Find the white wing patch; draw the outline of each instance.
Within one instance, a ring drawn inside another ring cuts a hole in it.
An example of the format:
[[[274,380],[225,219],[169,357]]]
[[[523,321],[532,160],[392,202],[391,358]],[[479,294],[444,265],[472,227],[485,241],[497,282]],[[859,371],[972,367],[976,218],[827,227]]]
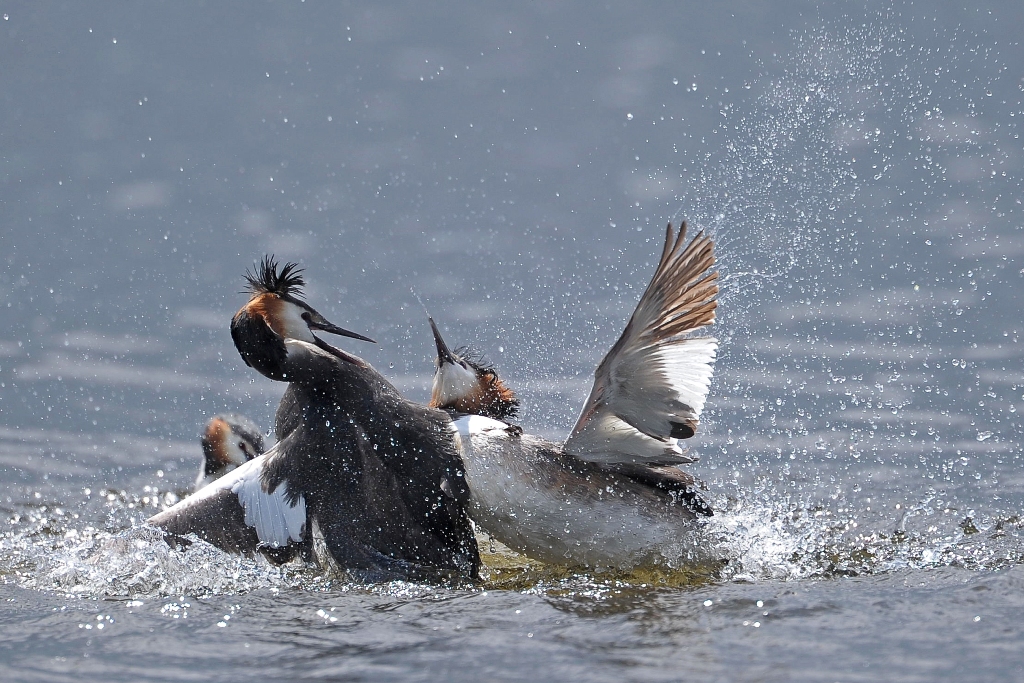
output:
[[[659,439],[648,436],[604,407],[595,413],[582,429],[571,437],[564,446],[565,451],[583,460],[595,462],[618,463],[627,462],[656,464],[665,463],[682,464],[697,461],[694,457],[687,455],[679,446],[676,439]]]
[[[685,339],[679,342],[663,345],[653,354],[656,361],[660,365],[679,401],[689,406],[697,419],[701,415],[709,389],[718,345],[716,339],[710,337]]]
[[[565,450],[583,459],[608,462],[665,463],[681,463],[693,460],[680,452],[671,436],[675,424],[696,423],[703,409],[710,384],[718,342],[714,338],[702,337],[676,340],[622,354],[613,370],[600,403],[564,444]]]
[[[651,465],[677,464],[691,460],[680,454],[675,439],[693,437],[708,393],[718,344],[712,337],[688,337],[696,330],[714,323],[718,290],[713,241],[701,232],[684,246],[685,222],[676,233],[669,224],[664,249],[656,271],[622,334],[596,369],[592,391],[569,438],[563,444],[564,451],[586,460],[615,463],[628,462]]]
[[[300,495],[296,504],[292,506],[286,501],[287,483],[283,482],[273,493],[267,493],[263,488],[261,478],[264,464],[276,451],[272,450],[267,453],[257,457],[227,474],[188,498],[185,502],[200,500],[222,490],[229,490],[236,495],[244,510],[244,520],[247,525],[254,528],[261,543],[274,548],[283,547],[289,543],[303,541],[306,519],[306,508],[304,498]]]

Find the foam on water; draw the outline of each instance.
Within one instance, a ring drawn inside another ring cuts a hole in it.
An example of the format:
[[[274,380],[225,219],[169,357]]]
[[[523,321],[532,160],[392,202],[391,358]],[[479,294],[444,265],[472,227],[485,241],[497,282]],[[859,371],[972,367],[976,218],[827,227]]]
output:
[[[912,509],[893,528],[871,529],[858,524],[858,513],[840,514],[822,507],[763,495],[758,499],[719,501],[723,508],[702,527],[697,536],[701,561],[680,562],[628,572],[597,573],[544,565],[519,556],[484,536],[480,539],[485,561],[483,589],[510,589],[560,595],[577,594],[599,597],[609,590],[660,585],[693,586],[715,581],[797,580],[812,577],[881,574],[905,569],[950,566],[974,569],[996,569],[1024,561],[1024,518],[1014,516],[951,527],[934,524],[936,512],[923,504]],[[158,596],[240,594],[260,589],[363,590],[400,597],[420,597],[437,589],[403,582],[361,586],[340,573],[294,563],[275,567],[261,558],[253,559],[227,554],[197,539],[185,548],[170,548],[159,530],[141,524],[117,532],[76,528],[73,522],[56,527],[49,524],[9,533],[0,541],[0,575],[22,587],[84,597],[118,597],[136,599]],[[929,518],[915,529],[907,519]],[[680,555],[694,557],[693,549],[680,549]]]

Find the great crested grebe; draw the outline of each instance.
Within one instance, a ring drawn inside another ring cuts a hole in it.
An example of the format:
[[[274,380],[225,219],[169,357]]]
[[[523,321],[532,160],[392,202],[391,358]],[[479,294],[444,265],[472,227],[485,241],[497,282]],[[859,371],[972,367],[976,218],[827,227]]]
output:
[[[249,419],[241,415],[225,413],[216,415],[209,420],[201,437],[204,460],[194,485],[196,491],[263,453],[264,449],[264,437],[259,428]]]
[[[449,416],[445,412],[409,402],[368,363],[319,339],[312,332],[319,330],[370,341],[365,337],[335,326],[301,300],[302,276],[294,263],[279,269],[273,258],[267,256],[255,272],[245,274],[252,297],[232,319],[232,337],[243,361],[268,378],[289,383],[276,415],[278,442],[275,447],[150,520],[176,537],[193,533],[226,550],[251,554],[260,551],[277,561],[312,553],[315,545],[326,549],[334,563],[362,580],[416,579],[429,580],[476,579],[480,562],[473,530],[466,512],[469,495],[460,458],[451,436]]]
[[[693,477],[675,466],[695,461],[675,443],[694,434],[708,392],[718,343],[714,338],[689,336],[696,330],[714,322],[718,289],[712,240],[701,232],[687,246],[685,222],[676,233],[669,224],[659,266],[619,339],[596,368],[594,386],[569,437],[561,446],[527,434],[503,421],[518,402],[491,366],[483,366],[450,350],[431,319],[438,355],[430,405],[450,411],[471,494],[470,515],[479,526],[509,547],[543,562],[615,569],[702,559],[695,540],[699,517],[713,515]]]

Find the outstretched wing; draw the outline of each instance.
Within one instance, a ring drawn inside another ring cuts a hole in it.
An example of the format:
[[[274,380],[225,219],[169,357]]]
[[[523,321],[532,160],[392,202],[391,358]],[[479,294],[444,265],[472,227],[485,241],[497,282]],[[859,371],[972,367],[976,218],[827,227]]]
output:
[[[276,448],[241,466],[170,508],[149,519],[148,523],[160,527],[176,537],[194,534],[227,551],[250,555],[264,549],[279,549],[306,542],[306,505],[301,495],[294,500],[288,495],[287,482],[268,490],[264,482],[264,469],[278,454]]]
[[[708,393],[718,342],[712,337],[692,337],[686,335],[715,321],[718,271],[709,271],[715,263],[713,240],[700,231],[689,244],[684,244],[686,225],[684,221],[677,233],[670,223],[658,268],[621,336],[596,369],[594,387],[563,449],[580,459],[606,463],[628,462],[655,465],[691,462],[674,441],[694,435]]]

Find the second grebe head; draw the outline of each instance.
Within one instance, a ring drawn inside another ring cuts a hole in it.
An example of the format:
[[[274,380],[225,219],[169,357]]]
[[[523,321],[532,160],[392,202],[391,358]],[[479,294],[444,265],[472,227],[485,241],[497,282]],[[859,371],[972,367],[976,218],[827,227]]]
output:
[[[250,460],[264,453],[264,436],[258,427],[246,417],[234,414],[219,414],[211,418],[204,429],[201,439],[204,456],[204,462],[196,481],[197,489]]]
[[[436,369],[433,380],[430,406],[462,413],[481,415],[502,420],[513,417],[518,413],[519,401],[514,392],[506,386],[498,376],[494,367],[462,347],[453,352],[444,341],[433,319],[429,318],[437,350]]]

